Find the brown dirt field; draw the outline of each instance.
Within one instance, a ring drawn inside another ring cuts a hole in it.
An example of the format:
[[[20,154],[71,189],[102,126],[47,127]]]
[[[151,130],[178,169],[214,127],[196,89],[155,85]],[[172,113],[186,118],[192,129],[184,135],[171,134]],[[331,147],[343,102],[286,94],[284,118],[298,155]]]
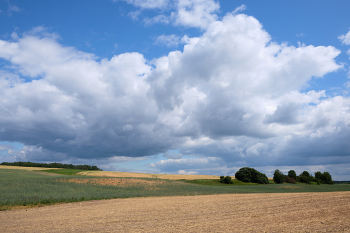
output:
[[[156,197],[121,199],[94,201],[56,205],[43,207],[0,212],[0,224],[2,232],[341,232],[350,232],[350,192],[335,192],[331,193],[304,193],[282,194],[235,194],[192,196]]]
[[[0,165],[0,169],[15,169],[31,171],[42,170],[57,169],[62,169],[60,168],[52,168],[36,167],[26,167],[16,166],[12,166]]]
[[[125,187],[134,186],[146,186],[152,188],[153,186],[153,188],[157,185],[161,185],[165,183],[167,181],[161,180],[149,180],[137,179],[109,178],[91,178],[81,179],[73,178],[71,179],[60,179],[57,181],[64,182],[84,183],[87,184],[96,184],[100,185],[119,186]]]
[[[168,174],[158,174],[138,173],[119,172],[111,171],[83,171],[85,172],[80,172],[77,174],[82,175],[89,176],[110,177],[123,177],[144,178],[157,178],[162,179],[177,180],[184,179],[188,180],[201,179],[219,179],[219,176],[207,175],[188,175]]]

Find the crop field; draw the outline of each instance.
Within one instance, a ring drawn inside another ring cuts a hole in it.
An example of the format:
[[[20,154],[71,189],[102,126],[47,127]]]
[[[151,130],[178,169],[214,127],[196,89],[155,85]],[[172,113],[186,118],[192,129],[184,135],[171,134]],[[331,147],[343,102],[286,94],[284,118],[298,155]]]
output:
[[[40,171],[33,171],[10,169],[0,169],[0,209],[4,210],[19,206],[32,206],[93,200],[136,197],[163,196],[178,196],[201,195],[239,193],[280,193],[303,192],[321,192],[350,191],[350,185],[346,184],[332,185],[277,184],[265,185],[228,185],[219,183],[218,179],[214,180],[203,179],[201,180],[172,180],[152,178],[102,177],[96,177],[77,175],[65,175]],[[68,169],[52,170],[66,174]]]
[[[124,177],[145,178],[156,178],[160,179],[179,180],[186,180],[205,179],[219,179],[219,176],[207,175],[187,175],[167,174],[157,174],[137,173],[122,172],[102,171],[85,171],[78,173],[81,175],[89,176],[108,177]]]
[[[263,230],[280,232],[284,229],[294,229],[298,231],[350,231],[350,184],[322,185],[288,184],[275,184],[263,185],[253,184],[247,185],[235,180],[233,186],[220,183],[218,178],[213,179],[209,175],[199,180],[188,176],[182,179],[148,178],[123,176],[119,177],[85,176],[78,170],[60,169],[53,170],[10,169],[0,168],[0,210],[12,210],[10,211],[0,211],[0,224],[5,227],[5,232],[24,232],[99,231],[140,231],[144,232],[175,231],[197,232],[199,228],[203,231],[221,231],[225,232],[240,231],[258,231]],[[280,222],[272,224],[277,218]]]
[[[79,202],[37,208],[21,209],[0,212],[0,223],[2,232],[346,232],[350,232],[350,192],[333,192],[331,193],[281,193],[249,194],[233,194],[186,196],[147,197]]]

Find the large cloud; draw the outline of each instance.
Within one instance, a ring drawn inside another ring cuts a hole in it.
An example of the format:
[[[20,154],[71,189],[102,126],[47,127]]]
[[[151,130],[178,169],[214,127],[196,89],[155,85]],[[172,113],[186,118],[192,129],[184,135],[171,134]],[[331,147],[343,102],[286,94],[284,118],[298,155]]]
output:
[[[27,34],[15,41],[0,41],[0,57],[6,62],[1,71],[0,114],[0,140],[21,142],[27,146],[26,159],[48,160],[74,158],[81,159],[112,158],[116,156],[139,157],[177,150],[182,156],[192,155],[203,158],[198,160],[174,159],[165,162],[153,163],[151,167],[161,172],[169,170],[185,172],[181,164],[185,164],[192,172],[197,161],[206,169],[210,165],[218,170],[247,165],[313,165],[343,162],[349,162],[350,149],[347,141],[350,135],[350,99],[344,96],[328,97],[324,91],[300,92],[310,79],[321,77],[342,67],[334,61],[340,51],[332,47],[305,45],[297,47],[274,43],[269,35],[255,18],[244,15],[227,14],[221,21],[210,22],[202,36],[195,38],[183,38],[185,45],[182,51],[175,51],[153,61],[154,69],[140,53],[121,54],[110,59],[98,59],[94,55],[78,51],[74,48],[60,45],[53,37]]]

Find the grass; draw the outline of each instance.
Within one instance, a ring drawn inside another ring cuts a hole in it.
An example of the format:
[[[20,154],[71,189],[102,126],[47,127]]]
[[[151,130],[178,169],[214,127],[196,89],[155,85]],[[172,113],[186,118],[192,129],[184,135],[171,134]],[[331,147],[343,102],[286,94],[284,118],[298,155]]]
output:
[[[53,170],[40,170],[37,172],[45,172],[58,174],[65,175],[75,175],[80,172],[84,172],[87,170],[73,169],[55,169]]]
[[[350,184],[324,185],[279,184],[259,185],[240,185],[236,181],[236,185],[228,185],[222,184],[215,180],[205,180],[179,181],[147,178],[122,178],[123,185],[106,185],[90,182],[94,177],[75,175],[73,171],[66,172],[73,175],[62,175],[62,173],[52,173],[45,175],[45,172],[8,169],[0,169],[0,210],[10,209],[17,206],[38,206],[59,203],[118,198],[158,196],[171,196],[202,195],[232,193],[279,193],[302,192],[322,192],[345,191],[350,191]],[[121,178],[108,178],[103,178],[104,183],[119,184]],[[68,182],[73,179],[82,181],[80,183],[76,182]],[[96,177],[96,179],[101,179],[101,177]],[[57,169],[56,171],[65,169]]]
[[[258,185],[260,184],[254,183],[247,183],[234,179],[232,180],[233,184],[225,184],[220,182],[220,179],[199,179],[195,180],[187,180],[185,181],[186,183],[202,185],[215,185],[222,186],[239,185]]]

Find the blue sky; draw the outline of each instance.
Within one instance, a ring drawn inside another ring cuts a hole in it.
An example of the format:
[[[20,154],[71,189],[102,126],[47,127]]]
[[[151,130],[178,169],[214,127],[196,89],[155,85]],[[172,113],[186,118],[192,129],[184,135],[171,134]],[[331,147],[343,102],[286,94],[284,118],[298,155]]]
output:
[[[176,0],[30,1],[0,0],[0,161],[56,162],[97,165],[106,170],[159,173],[227,175],[235,173],[240,167],[251,166],[271,176],[275,169],[303,171],[329,171],[336,180],[350,180],[350,82],[349,78],[350,34],[349,1],[306,1],[244,1]]]

